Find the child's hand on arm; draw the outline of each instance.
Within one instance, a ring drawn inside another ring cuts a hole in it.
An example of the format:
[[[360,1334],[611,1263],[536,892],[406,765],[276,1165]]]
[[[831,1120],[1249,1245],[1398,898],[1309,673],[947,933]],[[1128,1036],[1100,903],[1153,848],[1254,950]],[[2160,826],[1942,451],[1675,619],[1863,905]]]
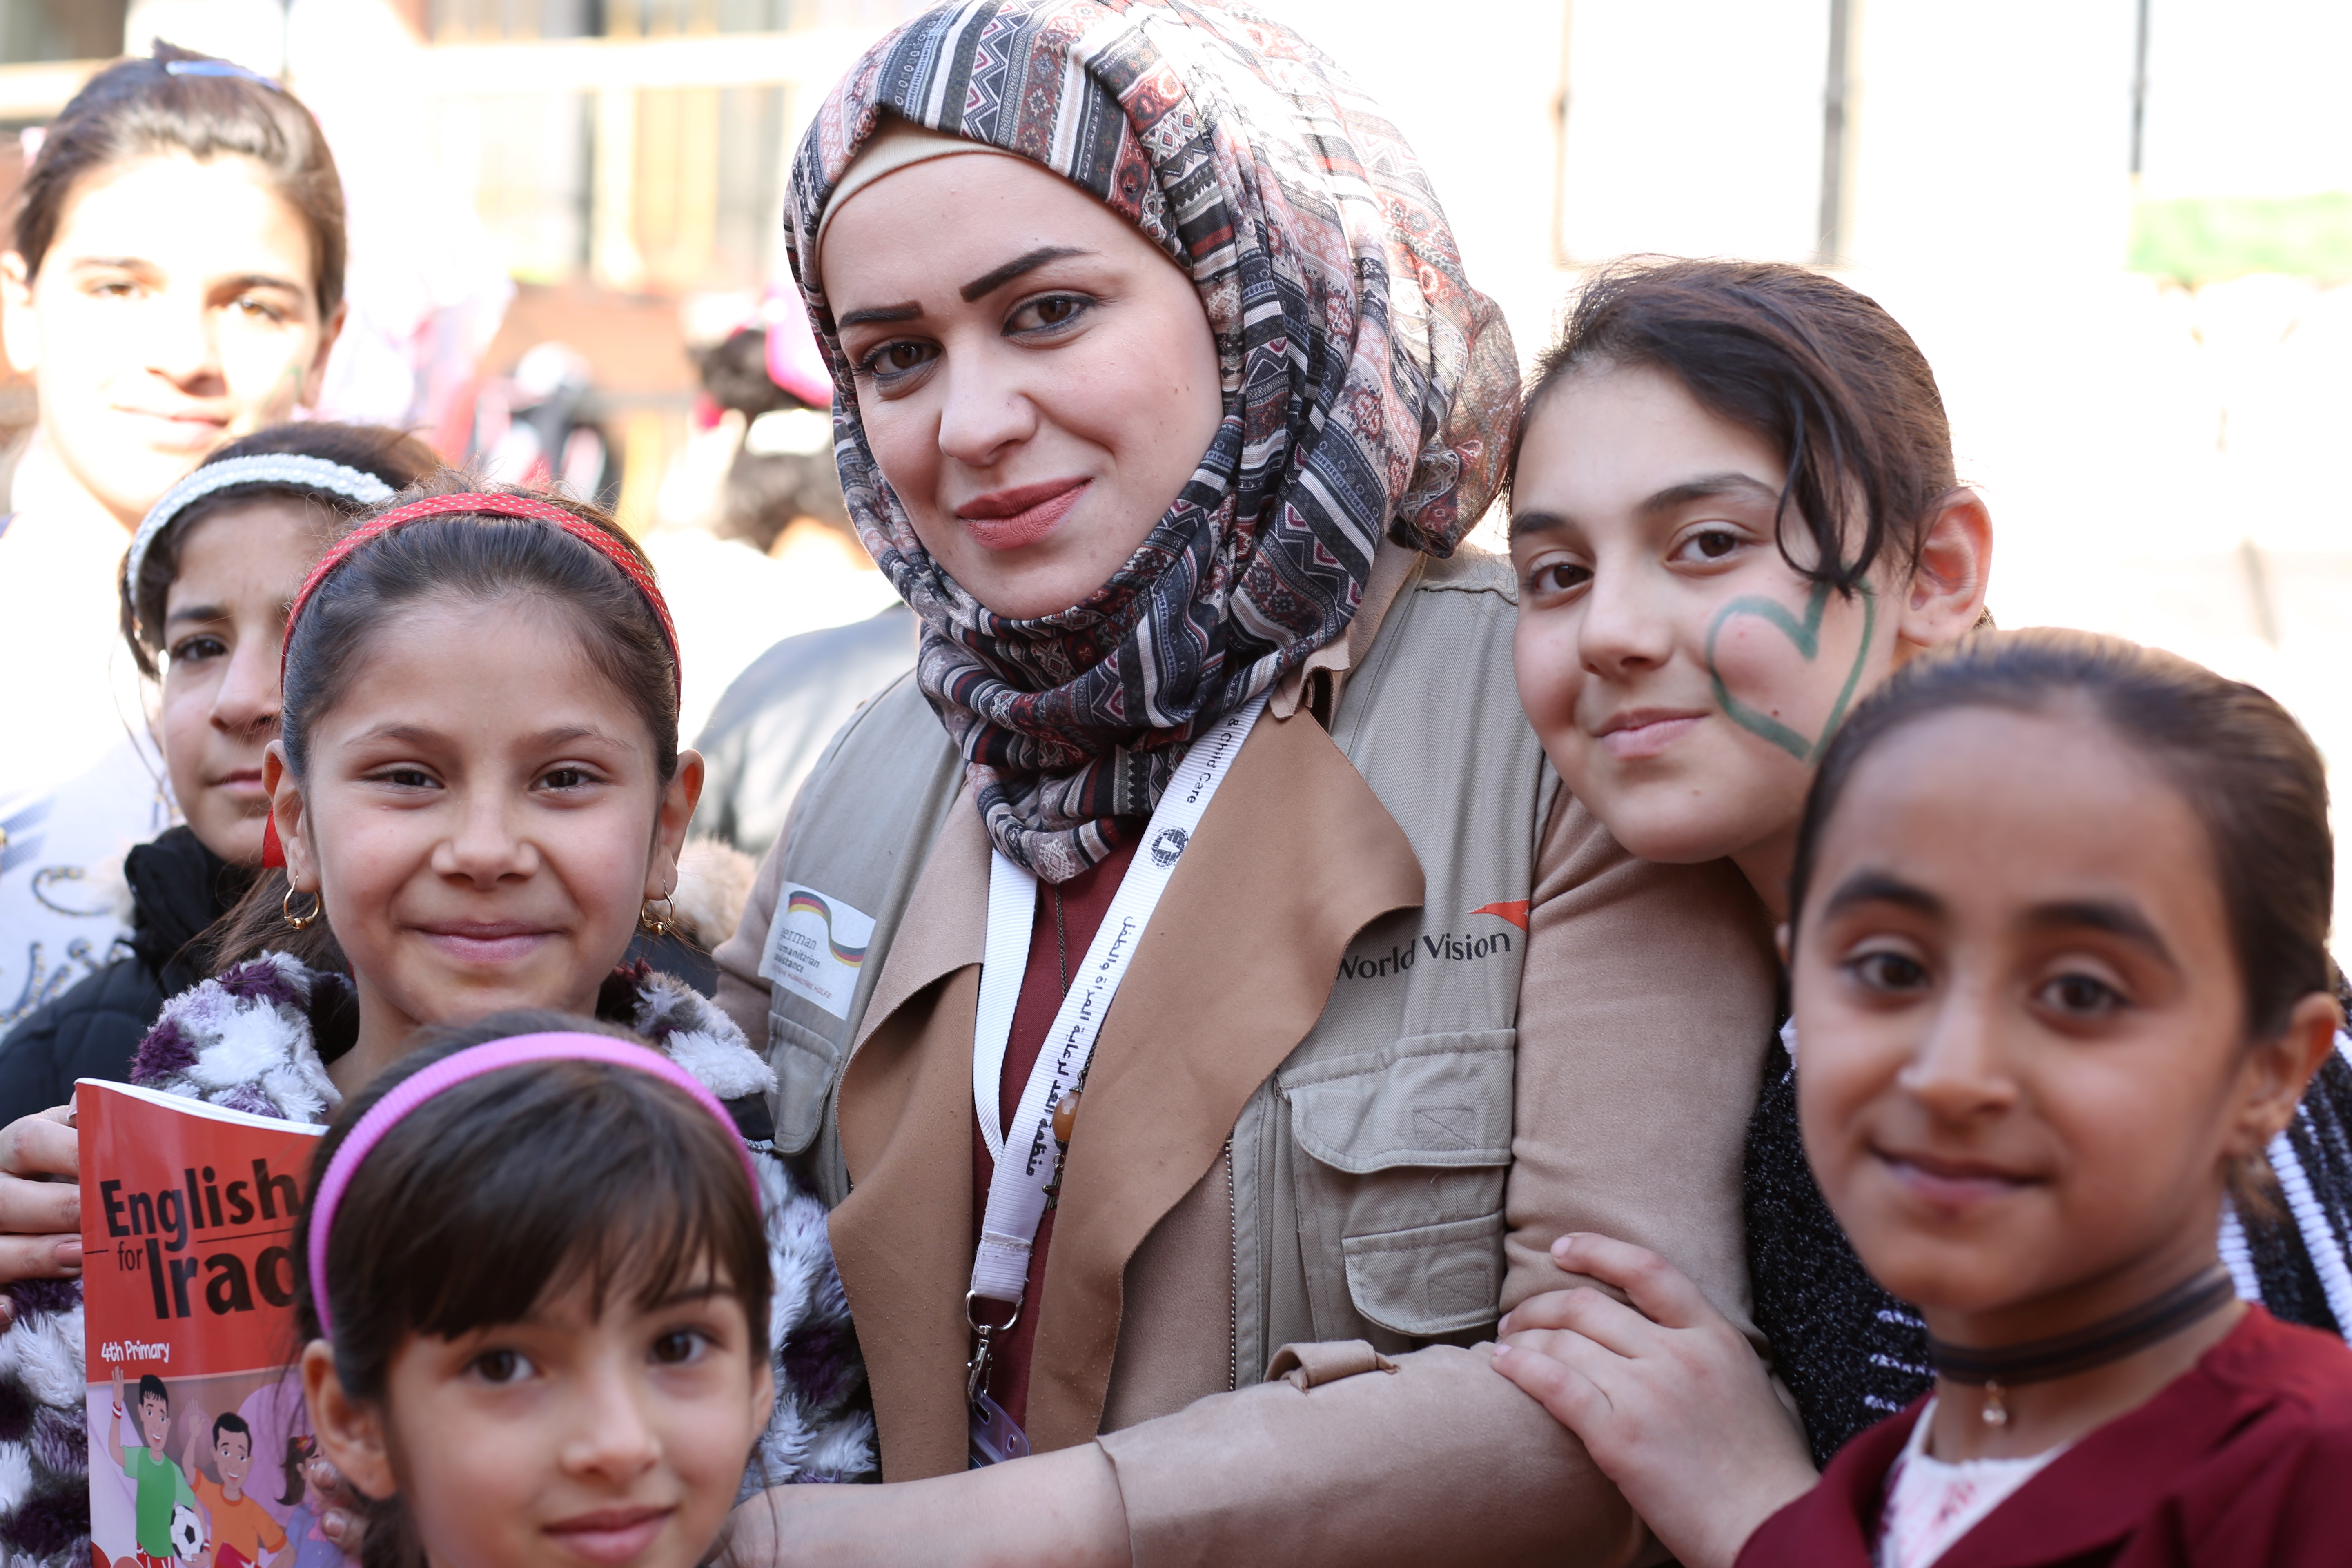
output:
[[[1652,1251],[1600,1236],[1570,1235],[1554,1243],[1551,1255],[1562,1268],[1625,1290],[1633,1307],[1586,1286],[1546,1293],[1526,1300],[1503,1320],[1495,1365],[1578,1435],[1601,1468],[1685,1568],[1727,1568],[1755,1527],[1813,1484],[1816,1476],[1802,1432],[1778,1398],[1755,1352],[1681,1272]]]

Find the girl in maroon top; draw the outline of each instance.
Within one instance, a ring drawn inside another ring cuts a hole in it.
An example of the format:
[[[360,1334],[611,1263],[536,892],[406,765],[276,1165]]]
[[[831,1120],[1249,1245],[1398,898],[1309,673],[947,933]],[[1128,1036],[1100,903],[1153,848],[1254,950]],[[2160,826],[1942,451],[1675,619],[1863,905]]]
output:
[[[2326,948],[2334,861],[2323,763],[2306,735],[2271,698],[2185,661],[2114,639],[2044,630],[1981,636],[1906,667],[1857,709],[1828,749],[1800,828],[1783,942],[1791,968],[1804,1148],[1822,1192],[1874,1278],[1925,1315],[1935,1391],[1842,1449],[1816,1487],[1748,1537],[1738,1563],[1994,1568],[2031,1564],[2340,1563],[2352,1545],[2352,1356],[2334,1337],[2284,1324],[2237,1300],[2214,1243],[2225,1192],[2246,1212],[2277,1202],[2263,1152],[2289,1119],[2341,1024]],[[1548,1349],[1536,1332],[1515,1336],[1507,1359]]]

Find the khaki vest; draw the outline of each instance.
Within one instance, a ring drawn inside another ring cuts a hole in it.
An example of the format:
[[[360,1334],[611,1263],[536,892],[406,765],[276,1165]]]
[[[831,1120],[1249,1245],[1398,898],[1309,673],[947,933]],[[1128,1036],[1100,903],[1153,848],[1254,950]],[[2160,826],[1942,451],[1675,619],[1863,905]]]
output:
[[[1510,659],[1516,589],[1507,560],[1469,552],[1417,564],[1344,690],[1328,734],[1407,839],[1423,874],[1423,902],[1373,919],[1346,946],[1319,1018],[1244,1104],[1226,1148],[1232,1198],[1234,1382],[1255,1381],[1284,1343],[1365,1338],[1384,1351],[1476,1335],[1497,1317],[1503,1279],[1504,1189],[1512,1152],[1517,1009],[1528,900],[1539,836],[1559,787],[1517,705]],[[872,702],[835,740],[800,794],[785,839],[782,876],[874,919],[845,1018],[772,984],[770,1059],[777,1073],[776,1137],[831,1206],[849,1194],[835,1103],[845,1068],[924,865],[962,784],[961,760],[909,677]],[[780,897],[763,968],[772,977],[789,908]],[[1280,833],[1279,820],[1250,823],[1249,832]]]

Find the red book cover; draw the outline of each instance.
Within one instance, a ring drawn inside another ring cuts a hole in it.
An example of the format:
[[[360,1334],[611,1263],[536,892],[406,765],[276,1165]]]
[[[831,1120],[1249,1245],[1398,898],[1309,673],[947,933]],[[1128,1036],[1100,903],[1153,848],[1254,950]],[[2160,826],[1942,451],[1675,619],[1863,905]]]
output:
[[[93,1568],[335,1568],[341,1553],[316,1530],[320,1500],[300,1476],[310,1441],[297,1368],[292,1233],[306,1199],[309,1166],[324,1127],[257,1117],[113,1082],[78,1083]]]

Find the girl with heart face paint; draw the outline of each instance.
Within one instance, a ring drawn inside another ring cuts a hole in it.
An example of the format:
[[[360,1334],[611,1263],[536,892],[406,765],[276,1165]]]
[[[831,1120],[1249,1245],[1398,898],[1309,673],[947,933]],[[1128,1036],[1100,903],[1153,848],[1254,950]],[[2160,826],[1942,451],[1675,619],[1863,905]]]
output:
[[[1945,416],[1929,367],[1899,324],[1852,289],[1797,268],[1763,263],[1679,262],[1610,269],[1585,288],[1562,342],[1545,356],[1527,401],[1511,498],[1511,547],[1522,590],[1514,655],[1521,700],[1568,786],[1637,855],[1671,863],[1734,859],[1776,921],[1781,916],[1797,816],[1821,748],[1852,701],[1910,656],[1963,634],[1980,616],[1990,554],[1990,521],[1979,498],[1956,482]]]
[[[1772,924],[1785,921],[1801,814],[1822,753],[1853,706],[1916,655],[1958,639],[1980,622],[1991,545],[1985,506],[1955,480],[1948,426],[1932,373],[1911,338],[1874,302],[1832,279],[1775,263],[1673,261],[1606,268],[1588,285],[1528,394],[1512,495],[1512,545],[1522,590],[1514,657],[1521,701],[1569,787],[1636,854],[1680,864],[1727,856],[1742,870]],[[1602,1235],[1563,1235],[1551,1248],[1561,1268],[1621,1290],[1632,1305],[1589,1288],[1546,1292],[1506,1317],[1496,1365],[1571,1426],[1681,1563],[1727,1564],[1760,1521],[1806,1489],[1845,1438],[1912,1401],[1927,1387],[1923,1320],[1866,1275],[1809,1172],[1797,1131],[1793,1031],[1783,1030],[1748,1131],[1745,1179],[1753,1311],[1771,1363],[1655,1253]],[[2316,1283],[2345,1269],[2328,1215],[2341,1200],[2318,1173],[2311,1222],[2246,1220],[2237,1249],[2249,1261],[2239,1285],[2284,1320],[2334,1325]],[[2316,1089],[2299,1112],[2324,1141],[2347,1110]]]
[[[1853,701],[1913,655],[1961,636],[1981,616],[1991,537],[1987,509],[1955,479],[1948,425],[1931,370],[1906,331],[1872,301],[1836,281],[1790,265],[1674,260],[1607,268],[1588,283],[1528,391],[1511,491],[1511,549],[1521,588],[1514,657],[1521,703],[1568,786],[1636,855],[1680,864],[1729,858],[1757,894],[1759,922],[1782,921],[1800,815],[1819,752]],[[1727,1563],[1754,1526],[1816,1479],[1806,1438],[1839,1423],[1801,1396],[1793,1423],[1753,1345],[1675,1267],[1649,1249],[1604,1236],[1569,1234],[1551,1247],[1562,1270],[1619,1289],[1633,1306],[1583,1287],[1537,1295],[1505,1318],[1497,1365],[1571,1426],[1684,1563]],[[1784,1369],[1792,1339],[1858,1355],[1843,1340],[1853,1317],[1900,1306],[1870,1284],[1803,1172],[1790,1098],[1768,1099],[1748,1133],[1748,1212],[1755,1324]],[[1830,1261],[1853,1313],[1826,1316],[1792,1278],[1757,1267],[1760,1234],[1788,1230]],[[1582,1377],[1548,1352],[1570,1343],[1602,1349],[1629,1374],[1610,1392],[1634,1420],[1602,1422],[1561,1392]],[[1801,1181],[1794,1226],[1757,1212],[1758,1166],[1793,1167]],[[1788,1077],[1788,1058],[1775,1050],[1767,1081]]]

